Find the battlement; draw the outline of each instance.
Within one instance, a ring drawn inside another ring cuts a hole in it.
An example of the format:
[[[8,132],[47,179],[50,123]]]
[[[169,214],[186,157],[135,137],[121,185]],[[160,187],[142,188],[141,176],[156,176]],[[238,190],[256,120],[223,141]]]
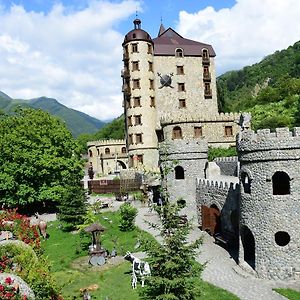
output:
[[[300,127],[295,127],[290,132],[289,128],[276,128],[275,132],[272,132],[268,129],[262,129],[255,132],[251,130],[241,131],[237,136],[237,146],[238,152],[247,152],[263,150],[269,150],[292,149],[300,149]]]
[[[103,146],[107,146],[124,145],[125,147],[126,141],[121,139],[117,140],[112,140],[113,139],[109,140],[100,140],[87,142],[87,146],[90,147],[95,146],[99,147]]]
[[[229,121],[234,122],[238,121],[240,117],[240,113],[221,113],[214,115],[205,115],[197,114],[193,115],[181,114],[173,115],[175,114],[165,113],[160,119],[160,121],[162,125],[166,125],[182,123],[189,123],[210,122],[227,122]]]
[[[217,157],[212,161],[217,162],[236,162],[238,161],[238,157],[236,156],[231,156],[227,157]]]
[[[197,184],[196,182],[197,189],[214,189],[228,191],[229,189],[233,190],[237,190],[239,188],[239,184],[237,183],[225,181],[211,180],[212,179],[197,178]]]

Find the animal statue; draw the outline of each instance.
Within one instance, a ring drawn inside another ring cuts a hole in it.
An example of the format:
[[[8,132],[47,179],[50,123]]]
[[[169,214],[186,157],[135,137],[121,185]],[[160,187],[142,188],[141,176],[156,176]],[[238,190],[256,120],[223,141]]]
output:
[[[251,125],[251,114],[246,112],[243,112],[240,117],[240,119],[238,123],[242,130],[243,131],[249,129]]]
[[[145,277],[150,276],[151,274],[150,266],[149,266],[148,262],[143,261],[133,255],[129,252],[126,252],[125,256],[123,258],[126,260],[131,262],[132,264],[132,273],[131,284],[133,289],[137,288],[136,287],[138,278],[142,279],[141,280],[141,286],[144,287]]]
[[[45,240],[47,237],[47,231],[46,233],[47,226],[47,222],[41,219],[39,213],[35,213],[35,216],[37,221],[37,225],[39,229],[40,233],[43,237]]]

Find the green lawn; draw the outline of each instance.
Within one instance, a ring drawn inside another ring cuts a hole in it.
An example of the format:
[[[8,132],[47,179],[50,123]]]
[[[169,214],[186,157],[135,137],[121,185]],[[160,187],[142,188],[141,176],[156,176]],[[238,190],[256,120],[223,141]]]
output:
[[[276,292],[282,295],[291,300],[300,300],[300,293],[299,291],[291,290],[293,289],[289,289],[277,288],[279,289],[274,289]]]
[[[51,223],[48,227],[50,238],[43,243],[44,252],[52,264],[52,272],[58,283],[62,288],[62,294],[65,300],[83,299],[79,289],[98,284],[98,289],[90,292],[93,298],[99,300],[139,300],[138,289],[141,288],[139,283],[137,290],[132,290],[130,282],[131,280],[131,264],[121,258],[115,259],[113,265],[110,260],[102,267],[93,267],[88,264],[88,253],[84,247],[91,243],[91,238],[89,235],[82,238],[76,233],[63,232],[60,228],[60,223],[57,221]],[[127,251],[141,251],[141,249],[136,250],[134,247],[139,239],[145,238],[148,239],[153,238],[147,233],[137,229],[131,232],[121,232],[118,227],[118,223],[119,213],[108,212],[99,215],[98,220],[106,229],[101,238],[102,244],[105,248],[111,251],[115,241],[116,248],[119,255],[123,255]],[[238,298],[228,292],[203,281],[199,280],[199,285],[201,285],[202,295],[196,300],[236,300]]]

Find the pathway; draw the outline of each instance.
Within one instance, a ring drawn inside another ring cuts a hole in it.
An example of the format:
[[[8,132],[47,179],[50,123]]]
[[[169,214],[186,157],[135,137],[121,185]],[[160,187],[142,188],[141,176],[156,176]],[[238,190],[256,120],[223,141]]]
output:
[[[289,287],[300,290],[300,281],[285,282],[265,280],[256,278],[242,270],[236,264],[227,251],[213,242],[213,238],[206,233],[202,232],[197,228],[190,233],[189,240],[193,240],[203,235],[203,244],[201,247],[201,252],[196,259],[201,263],[207,263],[202,275],[203,280],[207,281],[217,286],[227,290],[238,296],[242,300],[281,300],[286,298],[271,290],[275,287]],[[137,226],[157,237],[158,236],[158,232],[149,226],[145,221],[152,222],[152,223],[159,222],[158,216],[154,213],[150,213],[147,207],[138,207],[139,209],[138,215],[136,221]]]

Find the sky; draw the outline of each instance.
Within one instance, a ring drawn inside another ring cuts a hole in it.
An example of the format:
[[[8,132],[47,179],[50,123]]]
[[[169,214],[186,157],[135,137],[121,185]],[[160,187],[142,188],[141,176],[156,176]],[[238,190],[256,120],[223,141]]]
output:
[[[171,27],[184,37],[212,45],[216,53],[216,66],[218,76],[229,70],[240,69],[247,65],[254,64],[273,52],[286,48],[300,39],[300,0],[294,0],[143,0],[0,0],[0,90],[13,98],[29,99],[44,96],[57,99],[62,104],[104,121],[110,120],[122,114],[122,80],[120,76],[122,65],[122,44],[125,34],[133,29],[133,21],[137,15],[142,21],[142,26],[152,37],[156,37],[161,23],[167,28]]]

